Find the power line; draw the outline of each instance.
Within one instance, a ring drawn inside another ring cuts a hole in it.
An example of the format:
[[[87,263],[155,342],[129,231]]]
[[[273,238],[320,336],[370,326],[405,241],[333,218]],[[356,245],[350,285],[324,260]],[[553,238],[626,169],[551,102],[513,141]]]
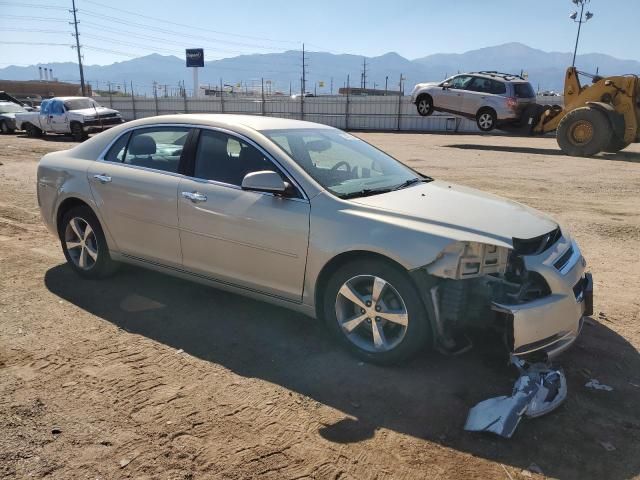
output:
[[[100,19],[105,19],[117,23],[155,31],[161,33],[176,35],[177,32],[163,28],[154,26],[147,24],[129,21],[95,12],[89,10],[83,9],[81,14]],[[282,50],[282,47],[271,47],[262,45],[236,42],[198,35],[183,33],[179,33],[179,36],[201,40],[205,40],[217,43],[222,43],[239,46],[242,46],[267,50]]]
[[[29,7],[42,9],[63,10],[67,10],[67,8],[62,6],[56,6],[43,4],[21,3],[23,2],[17,3],[10,2],[4,1],[0,1],[0,5],[10,6],[15,7]]]
[[[143,18],[174,25],[185,27],[191,30],[198,30],[218,34],[242,38],[279,43],[299,44],[299,41],[271,39],[263,37],[251,36],[207,29],[162,19],[122,9],[116,7],[108,6],[92,0],[83,0],[86,2],[100,7],[118,11]]]

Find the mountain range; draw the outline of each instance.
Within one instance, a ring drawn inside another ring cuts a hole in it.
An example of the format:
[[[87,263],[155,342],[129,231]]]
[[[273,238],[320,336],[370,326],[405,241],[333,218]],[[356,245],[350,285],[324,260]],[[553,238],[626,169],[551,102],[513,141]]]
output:
[[[348,75],[352,87],[359,87],[364,63],[367,71],[367,87],[384,88],[387,81],[389,90],[397,90],[401,73],[404,78],[405,91],[410,91],[415,82],[438,81],[459,72],[491,70],[513,73],[525,72],[536,90],[562,90],[565,70],[572,62],[572,53],[547,52],[514,42],[470,51],[460,54],[440,53],[410,60],[394,52],[374,57],[366,57],[350,54],[336,54],[324,52],[306,52],[307,91],[329,94],[332,84],[334,93],[346,84]],[[302,56],[300,50],[277,53],[244,55],[205,62],[205,67],[200,70],[199,79],[201,85],[219,86],[221,78],[225,85],[259,87],[262,78],[267,82],[268,88],[286,93],[300,91]],[[175,88],[179,82],[185,82],[188,90],[192,86],[191,73],[185,66],[184,58],[152,54],[108,65],[84,65],[85,77],[94,88],[106,88],[107,82],[118,84],[121,90],[126,82],[128,92],[132,82],[137,93],[151,93],[153,82]],[[598,69],[600,75],[640,73],[640,62],[633,60],[623,60],[601,53],[578,54],[576,66],[581,70],[593,73]],[[56,77],[63,81],[78,81],[78,66],[72,62],[59,63],[42,63],[30,66],[10,66],[0,69],[0,78],[8,80],[29,80],[38,78],[38,66],[52,68]]]

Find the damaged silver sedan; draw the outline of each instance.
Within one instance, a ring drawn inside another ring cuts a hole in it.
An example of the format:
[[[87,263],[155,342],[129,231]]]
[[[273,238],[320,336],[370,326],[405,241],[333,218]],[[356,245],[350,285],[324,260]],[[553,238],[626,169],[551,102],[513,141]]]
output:
[[[113,271],[118,262],[132,263],[281,305],[323,319],[341,342],[361,358],[383,364],[402,361],[428,345],[452,353],[469,347],[465,332],[472,328],[492,328],[501,335],[509,352],[519,355],[541,352],[552,356],[567,348],[579,334],[583,316],[592,313],[592,282],[579,247],[565,228],[543,214],[512,201],[424,176],[356,137],[328,126],[292,120],[241,115],[180,115],[149,118],[117,126],[68,151],[46,154],[38,168],[38,200],[46,224],[59,238],[69,266],[85,278],[99,278]]]

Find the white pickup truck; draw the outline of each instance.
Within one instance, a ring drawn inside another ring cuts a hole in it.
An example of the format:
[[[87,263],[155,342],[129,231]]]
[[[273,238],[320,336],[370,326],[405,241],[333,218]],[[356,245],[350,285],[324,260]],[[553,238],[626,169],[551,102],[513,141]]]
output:
[[[102,131],[125,122],[118,111],[101,106],[91,98],[81,97],[56,97],[42,102],[39,111],[21,113],[17,113],[15,119],[17,129],[25,130],[29,137],[38,137],[45,133],[71,134],[75,141],[82,141],[87,138],[89,133]]]

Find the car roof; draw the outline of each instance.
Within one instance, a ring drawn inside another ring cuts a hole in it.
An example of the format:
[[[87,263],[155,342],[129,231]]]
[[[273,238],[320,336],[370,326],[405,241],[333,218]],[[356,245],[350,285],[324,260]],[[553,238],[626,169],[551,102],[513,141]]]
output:
[[[519,75],[515,74],[504,73],[495,71],[481,71],[477,72],[470,72],[466,75],[472,75],[480,77],[485,78],[506,82],[519,83],[526,83],[527,81]]]
[[[333,127],[321,124],[306,121],[258,115],[228,114],[179,114],[175,115],[164,115],[146,118],[127,123],[128,125],[135,126],[151,125],[166,123],[183,123],[207,126],[222,127],[242,126],[257,131],[294,129],[333,129]]]
[[[63,97],[54,97],[47,100],[54,100],[63,101],[74,100],[87,99],[90,97],[74,96],[67,96]]]

